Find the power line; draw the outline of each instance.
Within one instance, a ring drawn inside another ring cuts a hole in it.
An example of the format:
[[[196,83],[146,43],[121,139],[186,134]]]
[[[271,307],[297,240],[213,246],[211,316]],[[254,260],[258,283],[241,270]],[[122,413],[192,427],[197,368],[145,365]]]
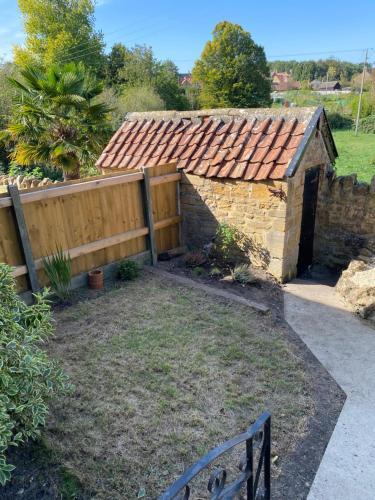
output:
[[[302,56],[323,55],[327,55],[328,54],[333,56],[334,55],[340,53],[360,52],[364,52],[366,49],[361,48],[363,49],[352,49],[340,50],[336,50],[317,52],[299,53],[289,54],[271,55],[267,56],[267,59],[274,58],[295,57]],[[198,58],[194,58],[192,59],[177,59],[174,61],[179,62],[190,62],[195,60]],[[373,49],[368,49],[371,50],[375,50]]]
[[[71,56],[75,56],[79,54],[85,53],[86,51],[91,50],[90,47],[83,48],[84,46],[88,46],[92,43],[88,41],[86,42],[82,42],[76,45],[71,48],[61,51],[61,55],[65,56],[67,58]],[[106,33],[102,33],[103,37],[107,37],[116,33],[124,31],[128,29],[127,26],[126,28],[122,28]],[[137,33],[147,30],[150,27],[144,27],[139,29],[131,31],[126,35],[131,35]],[[161,12],[156,16],[144,18],[148,20],[152,19],[154,20],[161,17]],[[141,20],[136,24],[144,22]]]
[[[81,51],[83,52],[72,57],[64,57],[59,61],[62,63],[66,63],[75,61],[80,60],[89,56],[97,53],[97,50],[89,49],[85,49],[87,50]],[[162,31],[167,28],[168,28],[168,25],[164,25],[166,26],[161,26],[155,31],[148,34],[149,35],[154,35],[161,32]],[[137,38],[133,38],[133,39],[128,40],[125,42],[129,44],[135,42],[139,39]]]

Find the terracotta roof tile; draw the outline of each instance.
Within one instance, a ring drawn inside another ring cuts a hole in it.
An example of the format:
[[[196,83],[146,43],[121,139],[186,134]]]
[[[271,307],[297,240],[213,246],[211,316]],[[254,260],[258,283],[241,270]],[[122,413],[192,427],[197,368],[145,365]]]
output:
[[[155,165],[173,161],[177,161],[177,167],[189,173],[211,177],[251,180],[259,180],[268,178],[277,179],[282,178],[302,139],[308,122],[306,118],[300,118],[297,112],[283,115],[275,111],[275,116],[270,112],[265,113],[261,110],[243,110],[239,112],[233,110],[229,113],[204,115],[204,111],[198,112],[191,118],[185,117],[182,112],[166,112],[167,115],[141,114],[135,119],[130,116],[112,138],[97,162],[98,167],[126,169],[137,168],[144,165]]]
[[[275,165],[275,163],[274,162],[270,162],[268,163],[263,163],[259,169],[255,177],[254,176],[254,180],[264,180],[268,178],[270,173],[273,169]]]
[[[242,178],[247,166],[247,162],[242,162],[236,164],[229,175],[230,178]]]
[[[249,164],[244,175],[244,180],[250,180],[254,179],[254,178],[258,172],[259,168],[260,168],[261,164],[260,162],[257,163]]]
[[[230,160],[232,161],[227,161],[221,168],[217,175],[220,178],[230,177],[229,176],[236,163],[235,160]]]

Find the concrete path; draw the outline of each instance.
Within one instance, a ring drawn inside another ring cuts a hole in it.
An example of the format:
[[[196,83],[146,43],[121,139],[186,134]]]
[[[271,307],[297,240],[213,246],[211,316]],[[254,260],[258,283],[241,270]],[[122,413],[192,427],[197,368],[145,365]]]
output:
[[[309,281],[296,280],[285,287],[285,313],[287,321],[347,394],[347,398],[309,493],[308,500],[375,500],[375,330],[365,325],[347,310],[335,292],[334,288]]]

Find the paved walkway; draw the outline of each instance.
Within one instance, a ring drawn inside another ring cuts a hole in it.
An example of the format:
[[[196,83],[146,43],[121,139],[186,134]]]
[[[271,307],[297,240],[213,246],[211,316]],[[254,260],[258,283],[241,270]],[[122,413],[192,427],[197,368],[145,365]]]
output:
[[[285,287],[285,312],[287,321],[347,394],[347,398],[309,493],[308,500],[375,500],[375,330],[367,326],[346,310],[340,299],[335,293],[334,288],[308,281],[296,280]]]

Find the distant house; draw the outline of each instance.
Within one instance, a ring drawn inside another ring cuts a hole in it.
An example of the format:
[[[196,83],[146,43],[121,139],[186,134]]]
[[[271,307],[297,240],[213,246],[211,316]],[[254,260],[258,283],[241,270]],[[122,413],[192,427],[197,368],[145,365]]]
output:
[[[313,80],[310,85],[311,85],[312,90],[319,91],[329,91],[329,92],[342,90],[342,87],[339,81],[336,80],[332,81],[327,81]]]
[[[187,86],[192,85],[192,75],[188,73],[186,74],[180,74],[179,77],[179,84],[182,86]]]
[[[274,72],[271,74],[272,82],[272,90],[276,92],[281,92],[291,90],[295,90],[300,89],[301,86],[299,82],[295,81],[289,73],[285,72]]]

